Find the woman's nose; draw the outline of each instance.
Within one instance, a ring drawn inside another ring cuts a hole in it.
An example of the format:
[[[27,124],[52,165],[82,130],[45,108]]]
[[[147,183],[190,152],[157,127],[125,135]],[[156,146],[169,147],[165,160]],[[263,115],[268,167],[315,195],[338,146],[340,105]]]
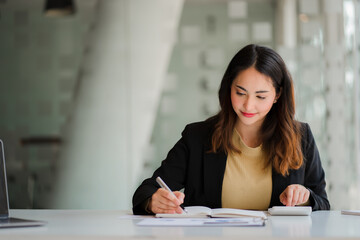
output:
[[[244,108],[247,110],[251,110],[253,106],[253,100],[251,98],[247,98],[244,103]]]

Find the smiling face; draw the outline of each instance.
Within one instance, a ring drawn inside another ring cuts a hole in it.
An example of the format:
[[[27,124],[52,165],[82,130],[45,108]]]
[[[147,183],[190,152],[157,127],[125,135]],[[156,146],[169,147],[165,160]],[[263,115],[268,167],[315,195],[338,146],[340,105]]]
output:
[[[260,129],[265,117],[271,109],[273,105],[276,98],[276,92],[272,82],[271,78],[257,71],[253,66],[248,69],[241,71],[238,75],[234,80],[231,87],[231,98],[232,106],[234,110],[238,117],[236,125],[237,128],[240,129],[245,126],[250,127],[248,126],[254,127]]]

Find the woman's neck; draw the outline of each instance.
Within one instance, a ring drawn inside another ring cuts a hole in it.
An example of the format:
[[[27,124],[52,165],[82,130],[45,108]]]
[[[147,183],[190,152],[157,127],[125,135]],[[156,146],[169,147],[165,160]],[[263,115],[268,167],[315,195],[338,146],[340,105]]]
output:
[[[252,126],[244,125],[239,122],[238,121],[235,127],[236,129],[237,130],[246,146],[253,148],[260,146],[262,142],[261,143],[260,132],[260,126]]]

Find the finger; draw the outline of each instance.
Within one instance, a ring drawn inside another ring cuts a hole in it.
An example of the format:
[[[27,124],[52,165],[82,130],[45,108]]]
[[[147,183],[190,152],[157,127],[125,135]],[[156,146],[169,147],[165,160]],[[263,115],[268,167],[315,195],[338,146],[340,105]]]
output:
[[[284,205],[286,205],[286,199],[287,199],[285,191],[281,193],[279,199],[280,197],[280,202]]]
[[[184,195],[185,197],[184,193],[176,191],[175,193],[174,191],[174,193],[177,198],[179,203],[180,203],[178,206],[177,204],[175,208],[174,208],[176,213],[180,214],[183,213],[183,209],[179,206],[180,204],[183,203]],[[168,210],[172,210],[174,209],[170,209]]]
[[[286,204],[284,205],[288,206],[291,206],[292,201],[293,197],[293,189],[288,187],[285,191],[286,191],[286,201],[285,199]]]
[[[180,202],[181,203],[183,203],[184,202],[185,194],[181,192],[177,191],[174,192],[174,193],[177,198]]]
[[[169,199],[168,196],[161,196],[159,199],[159,201],[160,203],[165,205],[171,208],[175,208],[179,206],[180,205],[180,201],[177,198],[173,197],[171,198],[173,199]]]
[[[156,206],[155,208],[154,206],[152,211],[155,213],[164,213],[173,214],[177,212],[173,209],[169,209],[163,208],[159,206]]]
[[[287,197],[288,189],[285,189],[282,193],[280,197],[281,197],[281,203],[286,206],[288,203],[287,204],[288,195]]]
[[[291,202],[291,206],[294,206],[299,204],[299,199],[301,190],[297,188],[293,189],[293,197]]]
[[[175,212],[178,207],[179,206],[170,205],[157,200],[158,201],[153,201],[152,206],[155,209],[161,209],[161,212],[168,211],[170,211]]]
[[[176,208],[178,205],[172,201],[173,200],[168,199],[167,194],[166,192],[158,191],[152,196],[153,205],[159,206],[157,205],[163,205],[162,208]]]
[[[170,192],[164,189],[160,189],[162,190],[160,191],[159,192],[163,199],[166,199],[168,201],[172,202],[175,206],[179,206],[181,203],[177,197]],[[164,201],[166,200],[162,200]],[[169,202],[168,204],[170,204]]]
[[[180,205],[176,205],[173,201],[166,199],[163,198],[158,200],[159,204],[160,204],[164,207],[162,208],[173,209],[174,209],[178,207]]]
[[[183,209],[179,206],[174,207],[170,207],[166,205],[164,205],[158,202],[156,206],[154,208],[156,212],[157,210],[157,213],[177,213],[179,214],[183,213]],[[153,211],[154,213],[154,210]]]
[[[306,189],[304,188],[302,188],[300,192],[299,190],[299,195],[298,202],[295,204],[298,205],[305,203],[306,202],[305,198],[306,200]]]
[[[175,213],[179,205],[177,205],[170,200],[168,199],[169,195],[169,193],[167,190],[163,189],[158,189],[152,196],[149,205],[149,209],[154,213]],[[172,196],[172,198],[176,199],[176,197]]]
[[[303,204],[307,201],[306,198],[306,192],[304,192],[306,191],[302,192],[302,194],[299,198],[298,206],[299,204]]]
[[[302,203],[306,203],[309,199],[310,195],[310,192],[307,188],[304,194],[303,201]]]
[[[168,191],[166,191],[166,193],[164,195],[165,197],[175,203],[177,206],[181,204],[181,202],[174,193],[172,193]]]
[[[179,214],[183,213],[183,209],[181,207],[177,207],[175,211],[177,211],[175,212]]]

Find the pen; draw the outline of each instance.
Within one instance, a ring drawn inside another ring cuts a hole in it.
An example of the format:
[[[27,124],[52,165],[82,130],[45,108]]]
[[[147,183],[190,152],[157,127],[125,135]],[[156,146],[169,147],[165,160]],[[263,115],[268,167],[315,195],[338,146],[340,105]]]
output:
[[[162,188],[166,189],[168,191],[176,198],[177,198],[175,194],[172,191],[160,177],[158,176],[156,179],[156,181],[161,187]],[[187,212],[182,204],[180,204],[180,206],[185,213],[187,213]]]

